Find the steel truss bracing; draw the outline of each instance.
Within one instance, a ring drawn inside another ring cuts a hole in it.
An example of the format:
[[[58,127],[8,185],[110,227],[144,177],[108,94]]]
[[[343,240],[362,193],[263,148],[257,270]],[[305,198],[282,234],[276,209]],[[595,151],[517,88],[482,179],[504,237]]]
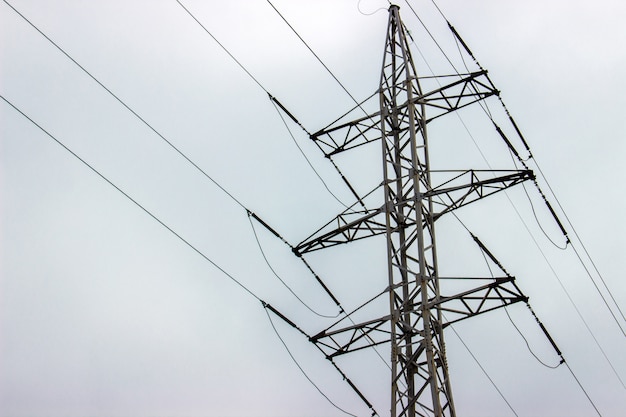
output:
[[[402,112],[406,112],[408,106],[423,105],[432,112],[428,119],[424,119],[425,124],[450,112],[460,109],[478,101],[499,93],[488,78],[486,70],[454,76],[456,79],[442,87],[438,86],[434,89],[397,104],[397,109]],[[355,120],[326,129],[321,130],[311,135],[318,144],[326,156],[332,156],[365,144],[380,138],[382,133],[380,124],[376,121],[380,120],[381,110]]]
[[[535,179],[532,170],[504,171],[487,171],[467,170],[465,171],[438,171],[438,173],[452,174],[442,184],[432,187],[422,193],[421,199],[431,199],[435,208],[431,213],[431,217],[422,219],[424,228],[428,219],[434,221],[438,219],[444,214],[529,179]],[[387,232],[387,226],[385,222],[385,215],[388,203],[375,210],[355,210],[351,206],[293,249],[298,254],[305,253]],[[406,217],[403,226],[412,225],[415,219],[411,217]],[[503,173],[499,176],[491,176],[497,173]]]
[[[309,339],[331,359],[348,353],[390,342],[391,352],[391,416],[456,416],[447,365],[443,329],[452,323],[527,299],[495,258],[478,239],[474,238],[487,257],[501,269],[503,276],[496,278],[438,277],[435,231],[435,221],[445,214],[535,177],[530,170],[504,171],[434,171],[430,169],[427,128],[430,121],[498,93],[484,71],[441,78],[448,83],[434,89],[425,89],[415,69],[397,6],[391,5],[380,85],[378,91],[380,110],[353,121],[332,126],[311,135],[326,157],[375,141],[380,141],[383,161],[383,182],[371,195],[385,195],[376,209],[348,209],[292,249],[297,255],[377,235],[386,235],[388,278],[385,290],[377,297],[388,297],[389,313],[360,322],[353,321],[352,313]],[[444,292],[440,286],[441,282],[454,282]]]
[[[385,206],[391,325],[391,365],[392,369],[391,390],[391,414],[413,416],[417,412],[428,411],[436,415],[453,415],[454,411],[445,353],[441,312],[439,307],[430,308],[429,302],[440,298],[437,269],[432,196],[424,198],[422,192],[431,189],[426,121],[426,106],[414,66],[408,47],[408,42],[401,24],[397,7],[391,7],[379,94],[380,100]]]

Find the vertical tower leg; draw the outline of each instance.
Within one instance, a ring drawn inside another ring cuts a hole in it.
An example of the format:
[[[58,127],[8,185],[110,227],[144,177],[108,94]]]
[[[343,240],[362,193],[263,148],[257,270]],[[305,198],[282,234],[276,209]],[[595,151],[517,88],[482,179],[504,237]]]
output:
[[[391,385],[391,416],[455,416],[445,354],[441,312],[436,301],[440,299],[437,266],[432,197],[424,198],[423,194],[431,189],[424,104],[419,104],[422,94],[408,46],[407,38],[398,13],[399,7],[391,5],[380,86],[380,97],[387,247],[389,282],[390,287],[392,380]]]

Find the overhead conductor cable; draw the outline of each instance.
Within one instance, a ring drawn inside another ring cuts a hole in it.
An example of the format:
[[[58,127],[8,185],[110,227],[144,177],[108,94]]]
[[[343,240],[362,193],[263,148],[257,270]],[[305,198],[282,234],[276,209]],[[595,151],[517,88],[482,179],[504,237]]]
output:
[[[216,180],[212,177],[192,160],[169,140],[142,117],[124,101],[111,90],[107,87],[90,72],[78,62],[56,43],[9,3],[5,0],[4,1],[7,5],[41,35],[79,68],[140,121],[176,152],[181,156],[206,178],[219,188],[223,192],[233,201],[247,212],[251,211],[238,199]],[[232,59],[266,92],[265,88],[247,71],[243,65],[232,56],[229,51],[225,50]],[[223,49],[225,49],[222,44],[209,33]],[[320,277],[314,274],[317,281],[321,282]],[[324,291],[329,292],[328,288],[323,284]],[[335,296],[330,297],[336,302]],[[192,14],[185,8],[190,15]],[[310,266],[307,266],[310,271]]]
[[[624,313],[597,267],[579,236],[544,174],[533,155],[531,150],[525,138],[500,95],[496,95],[517,135],[529,155],[527,159],[524,159],[520,156],[506,136],[493,120],[490,114],[488,114],[498,132],[521,163],[528,169],[526,161],[532,159],[549,189],[557,204],[581,245],[586,255],[596,272],[613,303],[621,316],[622,320],[626,321],[626,317]],[[571,245],[574,251],[585,271],[621,332],[626,337],[626,332],[603,294],[600,290],[589,270],[585,264],[575,245]],[[457,30],[452,26],[434,0],[431,0],[441,15],[448,25],[455,38],[463,47],[479,68],[482,70],[483,68],[474,55],[467,44],[461,37]],[[572,243],[564,226],[535,179],[534,182],[536,188],[540,194],[552,216],[566,239],[566,244]],[[425,26],[411,5],[406,1],[412,11],[424,27]],[[441,47],[439,48],[454,69],[454,66]],[[434,38],[431,33],[431,38]]]

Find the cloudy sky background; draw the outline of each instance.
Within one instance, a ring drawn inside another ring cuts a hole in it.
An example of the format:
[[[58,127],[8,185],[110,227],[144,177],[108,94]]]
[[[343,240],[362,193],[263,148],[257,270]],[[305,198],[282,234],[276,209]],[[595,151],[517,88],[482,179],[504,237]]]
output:
[[[299,371],[276,336],[261,304],[91,171],[4,102],[0,104],[0,416],[340,416]],[[11,4],[245,205],[296,244],[338,213],[343,207],[326,190],[299,152],[266,93],[174,1],[14,1]],[[620,306],[626,306],[623,165],[626,156],[626,13],[624,2],[442,0],[438,4],[487,70],[520,125],[540,166]],[[264,262],[245,211],[178,155],[4,3],[0,3],[1,61],[0,93],[252,291],[313,334],[331,323],[310,313],[283,287]],[[186,1],[184,3],[260,83],[294,113],[309,131],[320,129],[354,105],[352,101],[265,1]],[[515,277],[603,416],[618,416],[626,409],[625,391],[504,194],[457,212]],[[520,416],[590,416],[595,412],[565,367],[550,370],[537,363],[502,309],[453,327]],[[374,92],[379,82],[387,14],[385,10],[369,15],[360,14],[356,1],[274,1],[274,4],[353,95],[361,100]],[[543,237],[522,188],[511,190],[510,197],[622,380],[626,379],[625,338],[571,249],[561,252]],[[386,286],[384,239],[372,239],[312,254],[307,258],[348,310]],[[446,334],[452,386],[459,416],[514,415],[453,332]],[[358,416],[370,414],[321,354],[299,334],[275,318],[275,325],[301,366],[338,406]],[[282,242],[257,226],[258,237],[272,266],[299,296],[319,312],[335,315],[337,309]],[[430,137],[433,166],[442,170],[487,166],[455,115],[433,123]],[[489,275],[480,253],[454,219],[442,219],[437,225],[441,275]],[[382,416],[389,408],[388,369],[372,351],[338,361]],[[382,178],[379,146],[370,146],[336,158],[360,193],[368,191]],[[460,114],[493,168],[513,168],[506,150],[478,108]],[[296,125],[288,124],[301,147],[337,197],[351,203],[349,192],[332,167]],[[517,304],[508,310],[534,351],[545,363],[556,364],[558,359],[525,307]],[[410,2],[459,68],[463,67],[445,23],[429,0]],[[417,19],[402,1],[401,16],[431,66],[451,73]],[[555,241],[563,240],[532,187],[528,188],[541,223]],[[360,8],[366,14],[386,6],[386,1],[361,0]],[[429,74],[416,49],[413,49],[419,71]],[[496,101],[489,102],[494,112],[501,112]]]

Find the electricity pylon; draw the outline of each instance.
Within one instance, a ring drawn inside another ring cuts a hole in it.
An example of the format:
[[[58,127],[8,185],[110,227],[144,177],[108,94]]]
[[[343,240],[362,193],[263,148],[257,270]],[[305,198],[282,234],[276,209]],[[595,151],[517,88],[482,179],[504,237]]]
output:
[[[472,235],[483,252],[502,272],[503,276],[483,278],[462,278],[440,277],[438,273],[435,231],[435,222],[445,214],[534,177],[531,170],[494,171],[490,170],[432,171],[429,160],[427,126],[433,120],[498,93],[484,70],[443,78],[445,84],[426,89],[417,73],[409,50],[406,31],[401,21],[398,6],[390,6],[386,43],[378,96],[381,110],[345,123],[337,123],[310,136],[328,157],[380,139],[382,145],[384,201],[375,209],[367,209],[363,201],[357,197],[362,210],[350,207],[293,249],[297,255],[378,235],[385,235],[387,251],[389,314],[354,323],[350,314],[309,339],[331,359],[352,352],[387,343],[391,344],[391,416],[456,416],[447,364],[443,329],[452,323],[517,302],[527,300],[508,273],[479,239]],[[456,280],[451,294],[444,293],[441,282]],[[434,184],[433,173],[440,180]]]

